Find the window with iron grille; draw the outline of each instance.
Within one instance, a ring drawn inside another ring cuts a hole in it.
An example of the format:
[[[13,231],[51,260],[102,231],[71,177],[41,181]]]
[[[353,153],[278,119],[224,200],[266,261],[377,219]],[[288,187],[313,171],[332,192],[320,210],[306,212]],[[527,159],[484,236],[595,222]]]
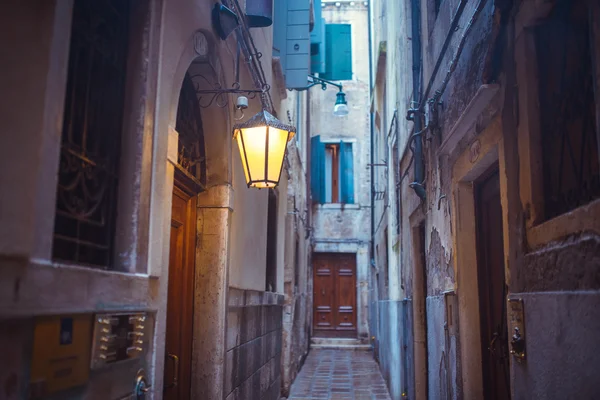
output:
[[[112,250],[115,226],[121,135],[123,116],[130,6],[130,2],[125,0],[75,0],[73,8],[70,49],[57,194],[53,249],[53,259],[101,268],[112,268]]]
[[[590,35],[589,11],[585,1],[559,0],[548,19],[535,28],[535,39],[539,76],[540,121],[544,187],[544,218],[549,219],[574,209],[600,197],[600,168],[598,160],[598,135],[596,124],[592,54]]]
[[[206,165],[203,128],[199,102],[197,97],[195,85],[190,75],[186,74],[182,86],[179,99],[176,126],[176,130],[179,134],[178,139],[178,165],[179,169],[185,171],[184,173],[190,177],[201,186],[205,185],[206,181]]]

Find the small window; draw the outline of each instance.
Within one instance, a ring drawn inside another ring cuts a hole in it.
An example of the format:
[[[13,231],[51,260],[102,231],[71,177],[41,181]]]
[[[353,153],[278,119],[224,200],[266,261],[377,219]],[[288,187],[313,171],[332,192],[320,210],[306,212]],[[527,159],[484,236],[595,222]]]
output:
[[[535,41],[539,74],[540,125],[543,168],[544,208],[544,218],[549,219],[572,210],[600,197],[600,167],[598,157],[598,133],[596,127],[596,101],[594,93],[595,84],[588,7],[586,2],[562,0],[557,3],[548,19],[535,28]]]
[[[73,10],[68,72],[57,192],[56,211],[53,244],[53,259],[102,268],[112,268],[113,239],[115,232],[117,193],[128,50],[130,1],[75,0]]]
[[[343,142],[321,143],[320,136],[316,136],[311,139],[311,188],[313,201],[320,203],[335,203],[350,204],[354,203],[353,147],[351,143]]]
[[[325,147],[325,203],[339,203],[341,198],[340,174],[339,161],[340,144],[327,144]]]

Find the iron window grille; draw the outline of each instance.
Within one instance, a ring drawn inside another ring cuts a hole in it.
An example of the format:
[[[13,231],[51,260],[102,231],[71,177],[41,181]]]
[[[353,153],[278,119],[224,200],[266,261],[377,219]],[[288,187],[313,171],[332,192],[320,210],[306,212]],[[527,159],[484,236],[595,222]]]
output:
[[[180,169],[200,187],[204,187],[206,183],[206,161],[205,154],[204,137],[200,106],[196,91],[196,87],[190,75],[186,74],[181,88],[178,106],[176,125],[176,129],[179,135],[178,142],[178,155],[177,162]]]
[[[112,251],[115,229],[118,177],[126,75],[126,63],[128,51],[130,3],[124,0],[75,0],[73,11],[67,85],[58,181],[53,246],[53,259],[107,269],[112,267]]]
[[[598,134],[596,124],[592,54],[590,39],[589,11],[585,2],[578,1],[560,0],[549,18],[535,29],[535,39],[539,76],[540,121],[544,187],[544,218],[549,219],[574,209],[600,197],[600,168],[598,160]]]

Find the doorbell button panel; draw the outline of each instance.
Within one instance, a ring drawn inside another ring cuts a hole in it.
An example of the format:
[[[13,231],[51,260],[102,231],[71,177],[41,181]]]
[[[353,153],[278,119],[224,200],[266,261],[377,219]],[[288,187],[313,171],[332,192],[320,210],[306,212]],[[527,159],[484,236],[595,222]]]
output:
[[[149,325],[148,316],[144,313],[116,313],[114,314],[96,314],[94,317],[94,323],[91,364],[91,369],[97,369],[107,365],[141,357],[146,351],[149,343],[147,326]]]

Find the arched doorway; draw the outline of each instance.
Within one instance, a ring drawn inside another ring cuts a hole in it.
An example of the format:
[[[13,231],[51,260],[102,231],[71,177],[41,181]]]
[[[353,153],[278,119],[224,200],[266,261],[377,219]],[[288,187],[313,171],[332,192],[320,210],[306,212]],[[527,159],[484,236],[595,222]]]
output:
[[[206,164],[202,118],[194,83],[189,73],[186,73],[180,92],[177,111],[176,128],[178,135],[177,162],[175,166],[170,233],[170,241],[166,336],[165,351],[164,385],[163,394],[165,400],[191,399],[193,339],[195,270],[197,226],[197,195],[205,189],[206,179]]]
[[[225,345],[228,275],[229,222],[231,218],[233,199],[231,163],[232,151],[231,121],[228,111],[221,102],[211,102],[201,96],[198,92],[225,86],[218,48],[211,33],[201,30],[192,34],[182,54],[175,74],[171,97],[169,133],[170,141],[168,158],[174,170],[172,214],[169,247],[169,267],[166,326],[165,358],[162,393],[164,399],[203,399],[210,400],[222,398],[225,363]],[[201,56],[196,45],[198,35],[208,40],[208,53]],[[178,135],[177,158],[173,139]],[[178,381],[173,386],[175,375]]]

